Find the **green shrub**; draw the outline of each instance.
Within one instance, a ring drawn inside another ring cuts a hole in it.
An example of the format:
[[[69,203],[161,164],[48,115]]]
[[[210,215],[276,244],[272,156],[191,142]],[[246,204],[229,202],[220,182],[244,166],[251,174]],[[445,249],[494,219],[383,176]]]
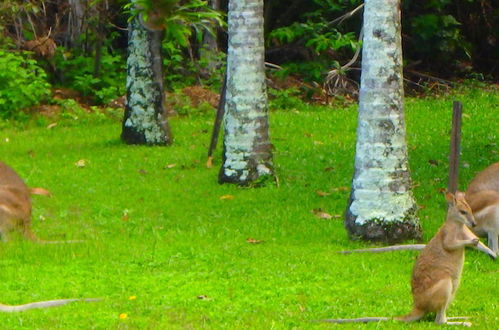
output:
[[[269,108],[273,110],[294,110],[303,108],[305,105],[303,101],[300,97],[303,92],[296,88],[284,89],[280,89],[268,88],[269,102]]]
[[[125,71],[126,64],[124,59],[119,55],[112,54],[106,51],[103,51],[100,63],[100,68],[99,75],[95,76],[94,71],[95,60],[93,56],[76,55],[72,56],[72,54],[63,49],[57,53],[55,59],[55,65],[58,71],[62,73],[61,82],[65,87],[71,88],[81,93],[83,96],[91,98],[97,104],[105,104],[118,97],[124,95],[125,91]]]
[[[19,110],[38,104],[50,95],[50,84],[46,81],[47,76],[44,70],[39,67],[34,59],[30,58],[29,52],[8,52],[0,50],[0,118],[10,118],[19,116]]]

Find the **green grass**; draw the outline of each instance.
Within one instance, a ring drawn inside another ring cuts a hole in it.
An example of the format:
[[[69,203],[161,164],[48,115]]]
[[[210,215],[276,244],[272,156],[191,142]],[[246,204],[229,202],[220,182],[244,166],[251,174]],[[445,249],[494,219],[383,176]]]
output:
[[[347,199],[353,168],[356,122],[355,107],[344,109],[319,107],[301,111],[275,111],[271,113],[271,135],[275,149],[274,159],[280,184],[254,189],[217,184],[219,160],[211,170],[204,167],[212,120],[211,116],[171,119],[176,142],[170,147],[125,146],[119,141],[120,123],[114,119],[93,118],[63,119],[52,129],[37,125],[0,131],[1,159],[15,168],[30,185],[49,189],[54,197],[34,196],[34,230],[42,239],[85,239],[85,244],[39,245],[19,239],[0,245],[0,299],[2,303],[17,304],[40,300],[76,297],[103,297],[99,303],[77,303],[58,308],[0,315],[0,328],[74,329],[135,328],[163,329],[178,328],[318,328],[331,326],[310,322],[317,319],[369,316],[394,316],[409,312],[411,303],[409,279],[416,252],[400,252],[377,255],[337,255],[334,251],[362,247],[366,243],[349,241],[341,219],[323,220],[315,217],[310,210],[321,208],[332,215],[343,214]],[[498,159],[497,144],[499,96],[492,92],[470,91],[464,94],[434,99],[408,99],[406,103],[407,130],[415,195],[422,208],[419,213],[427,240],[435,233],[445,217],[445,202],[438,189],[446,187],[447,175],[448,134],[453,99],[460,99],[464,104],[461,187],[465,187],[475,172]],[[480,329],[496,329],[499,320],[498,287],[499,264],[474,251],[468,251],[461,288],[449,311],[449,316],[468,315]],[[428,321],[407,325],[394,322],[365,325],[347,325],[343,328],[437,328]],[[87,166],[78,169],[74,163],[86,159]],[[247,238],[262,240],[260,244],[247,244]],[[332,193],[325,197],[317,196],[316,190]],[[219,199],[224,195],[233,195],[233,199]],[[429,160],[436,160],[437,166],[430,165]]]

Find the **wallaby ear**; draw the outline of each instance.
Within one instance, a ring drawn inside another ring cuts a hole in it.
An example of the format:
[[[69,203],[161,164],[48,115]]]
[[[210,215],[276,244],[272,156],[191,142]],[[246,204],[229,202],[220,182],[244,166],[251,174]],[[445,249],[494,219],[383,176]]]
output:
[[[451,193],[447,191],[445,194],[445,197],[448,203],[451,204],[455,204],[455,198],[454,194]]]
[[[456,191],[455,196],[456,199],[465,200],[465,194],[464,192]]]

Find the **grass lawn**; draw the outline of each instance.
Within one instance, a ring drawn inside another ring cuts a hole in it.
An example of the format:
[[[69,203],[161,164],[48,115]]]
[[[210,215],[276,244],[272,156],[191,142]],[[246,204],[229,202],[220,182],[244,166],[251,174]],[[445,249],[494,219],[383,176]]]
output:
[[[102,297],[99,303],[76,303],[57,308],[0,315],[0,328],[83,329],[257,328],[324,328],[332,326],[310,322],[317,319],[401,315],[411,310],[410,275],[417,252],[399,252],[371,255],[338,255],[335,251],[367,246],[348,239],[340,217],[346,206],[353,168],[357,108],[302,107],[297,110],[271,112],[271,137],[275,147],[274,160],[280,184],[253,189],[217,184],[220,159],[212,170],[204,167],[213,118],[210,114],[170,119],[176,141],[169,147],[126,146],[119,141],[120,121],[99,116],[61,119],[51,130],[40,124],[21,129],[9,128],[0,131],[0,158],[17,170],[30,186],[47,188],[54,197],[34,196],[34,232],[43,239],[85,239],[86,244],[40,245],[17,238],[0,246],[0,301],[6,305],[59,298]],[[421,208],[419,213],[426,242],[445,219],[445,200],[439,190],[447,185],[449,131],[453,99],[464,102],[461,189],[481,169],[498,159],[498,132],[499,96],[497,92],[472,90],[462,94],[430,99],[406,99],[406,115],[408,140],[415,196]],[[499,322],[499,263],[478,252],[468,250],[461,287],[448,312],[449,316],[468,315],[479,329],[496,329]],[[409,325],[392,322],[364,325],[346,325],[342,328],[437,328],[429,320]],[[332,220],[320,219],[311,212],[318,207],[334,216]],[[85,167],[74,166],[78,160],[85,160]],[[331,193],[320,197],[317,191]]]

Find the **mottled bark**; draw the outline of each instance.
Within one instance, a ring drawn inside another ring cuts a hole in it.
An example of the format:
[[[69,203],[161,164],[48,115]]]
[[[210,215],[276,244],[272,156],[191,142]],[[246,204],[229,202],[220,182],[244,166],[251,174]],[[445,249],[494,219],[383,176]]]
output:
[[[355,165],[351,196],[346,211],[346,227],[351,237],[356,238],[394,242],[415,238],[421,239],[421,228],[415,213],[417,208],[411,190],[411,182],[408,164],[403,107],[402,49],[401,45],[399,0],[366,0],[364,12],[364,30],[361,85],[359,99],[359,108]]]
[[[262,177],[273,175],[271,147],[269,139],[268,111],[264,64],[263,13],[263,0],[230,0],[229,5],[228,22],[229,38],[227,62],[226,114],[224,119],[225,129],[224,140],[223,163],[219,177],[221,183],[227,182],[247,185]]]
[[[129,32],[126,87],[127,91],[127,99],[121,137],[123,141],[129,144],[150,144],[163,145],[171,143],[171,137],[166,115],[162,73],[161,50],[162,31],[149,31],[142,25],[137,17],[130,22]]]

